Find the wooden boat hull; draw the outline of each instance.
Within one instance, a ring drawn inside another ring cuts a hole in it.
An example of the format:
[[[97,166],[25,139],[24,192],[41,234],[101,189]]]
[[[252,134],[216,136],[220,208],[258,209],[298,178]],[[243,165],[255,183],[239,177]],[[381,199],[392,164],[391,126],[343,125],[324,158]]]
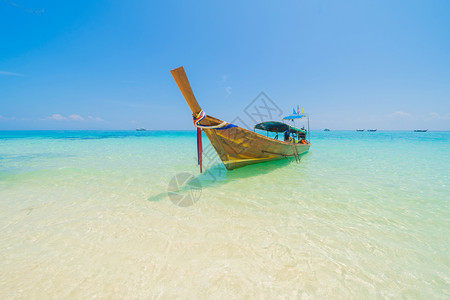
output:
[[[295,158],[296,155],[301,155],[309,150],[311,144],[306,144],[287,142],[282,141],[267,137],[261,134],[237,126],[225,129],[203,129],[226,168],[230,170],[253,164],[291,157]],[[208,116],[205,120],[210,124],[219,124],[223,121],[212,117]]]

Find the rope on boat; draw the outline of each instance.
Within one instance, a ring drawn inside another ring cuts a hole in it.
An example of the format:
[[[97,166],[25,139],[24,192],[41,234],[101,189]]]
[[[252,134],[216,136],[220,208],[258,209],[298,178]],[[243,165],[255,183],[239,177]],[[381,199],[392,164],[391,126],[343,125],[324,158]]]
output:
[[[237,127],[236,125],[229,123],[225,121],[217,125],[205,125],[199,124],[201,121],[205,119],[207,115],[206,114],[202,109],[196,117],[194,117],[194,124],[197,128],[208,129],[212,129],[223,130],[235,127]]]
[[[206,114],[202,109],[197,116],[198,117],[194,117],[194,124],[197,128],[208,129],[217,129],[222,128],[226,126],[227,122],[223,121],[223,122],[217,125],[211,126],[213,125],[202,125],[198,123],[200,122],[206,118]]]

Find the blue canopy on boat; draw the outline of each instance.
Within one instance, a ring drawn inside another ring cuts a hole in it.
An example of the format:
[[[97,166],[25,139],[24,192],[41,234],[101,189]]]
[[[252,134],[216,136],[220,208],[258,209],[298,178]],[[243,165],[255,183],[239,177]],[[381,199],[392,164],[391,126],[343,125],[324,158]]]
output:
[[[299,133],[306,133],[306,130],[297,128],[281,122],[273,121],[266,121],[268,122],[263,122],[255,125],[255,129],[257,129],[272,132],[283,132],[289,130],[290,132]]]
[[[292,114],[294,115],[289,115],[283,118],[283,120],[301,119],[302,118],[308,116],[305,114]]]
[[[284,123],[275,121],[266,121],[268,122],[263,122],[255,125],[255,129],[257,129],[272,132],[283,132],[289,129],[290,126]]]

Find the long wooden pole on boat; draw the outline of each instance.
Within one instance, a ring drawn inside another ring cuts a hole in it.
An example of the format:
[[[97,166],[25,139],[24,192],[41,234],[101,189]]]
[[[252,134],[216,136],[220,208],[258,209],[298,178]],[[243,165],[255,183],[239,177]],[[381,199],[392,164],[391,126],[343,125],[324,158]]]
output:
[[[180,67],[172,70],[171,69],[171,73],[175,80],[179,88],[184,96],[194,115],[196,116],[201,112],[201,108],[196,99],[193,92],[185,71],[183,66]]]
[[[186,74],[183,66],[176,69],[172,70],[171,69],[171,73],[192,111],[193,113],[194,121],[199,115],[202,110],[195,97]],[[197,145],[198,163],[200,167],[200,173],[202,173],[202,129],[197,126]]]

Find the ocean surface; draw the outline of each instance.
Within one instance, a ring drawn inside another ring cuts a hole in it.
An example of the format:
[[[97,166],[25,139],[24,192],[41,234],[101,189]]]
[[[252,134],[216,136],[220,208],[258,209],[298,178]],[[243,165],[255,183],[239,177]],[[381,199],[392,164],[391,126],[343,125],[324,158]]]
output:
[[[450,299],[450,132],[432,132],[420,133],[395,131],[361,132],[351,131],[311,132],[312,149],[298,163],[286,160],[256,165],[227,172],[205,138],[205,172],[200,176],[196,160],[196,137],[194,131],[0,131],[0,299],[134,298],[236,298],[365,299],[369,298],[414,299]]]

